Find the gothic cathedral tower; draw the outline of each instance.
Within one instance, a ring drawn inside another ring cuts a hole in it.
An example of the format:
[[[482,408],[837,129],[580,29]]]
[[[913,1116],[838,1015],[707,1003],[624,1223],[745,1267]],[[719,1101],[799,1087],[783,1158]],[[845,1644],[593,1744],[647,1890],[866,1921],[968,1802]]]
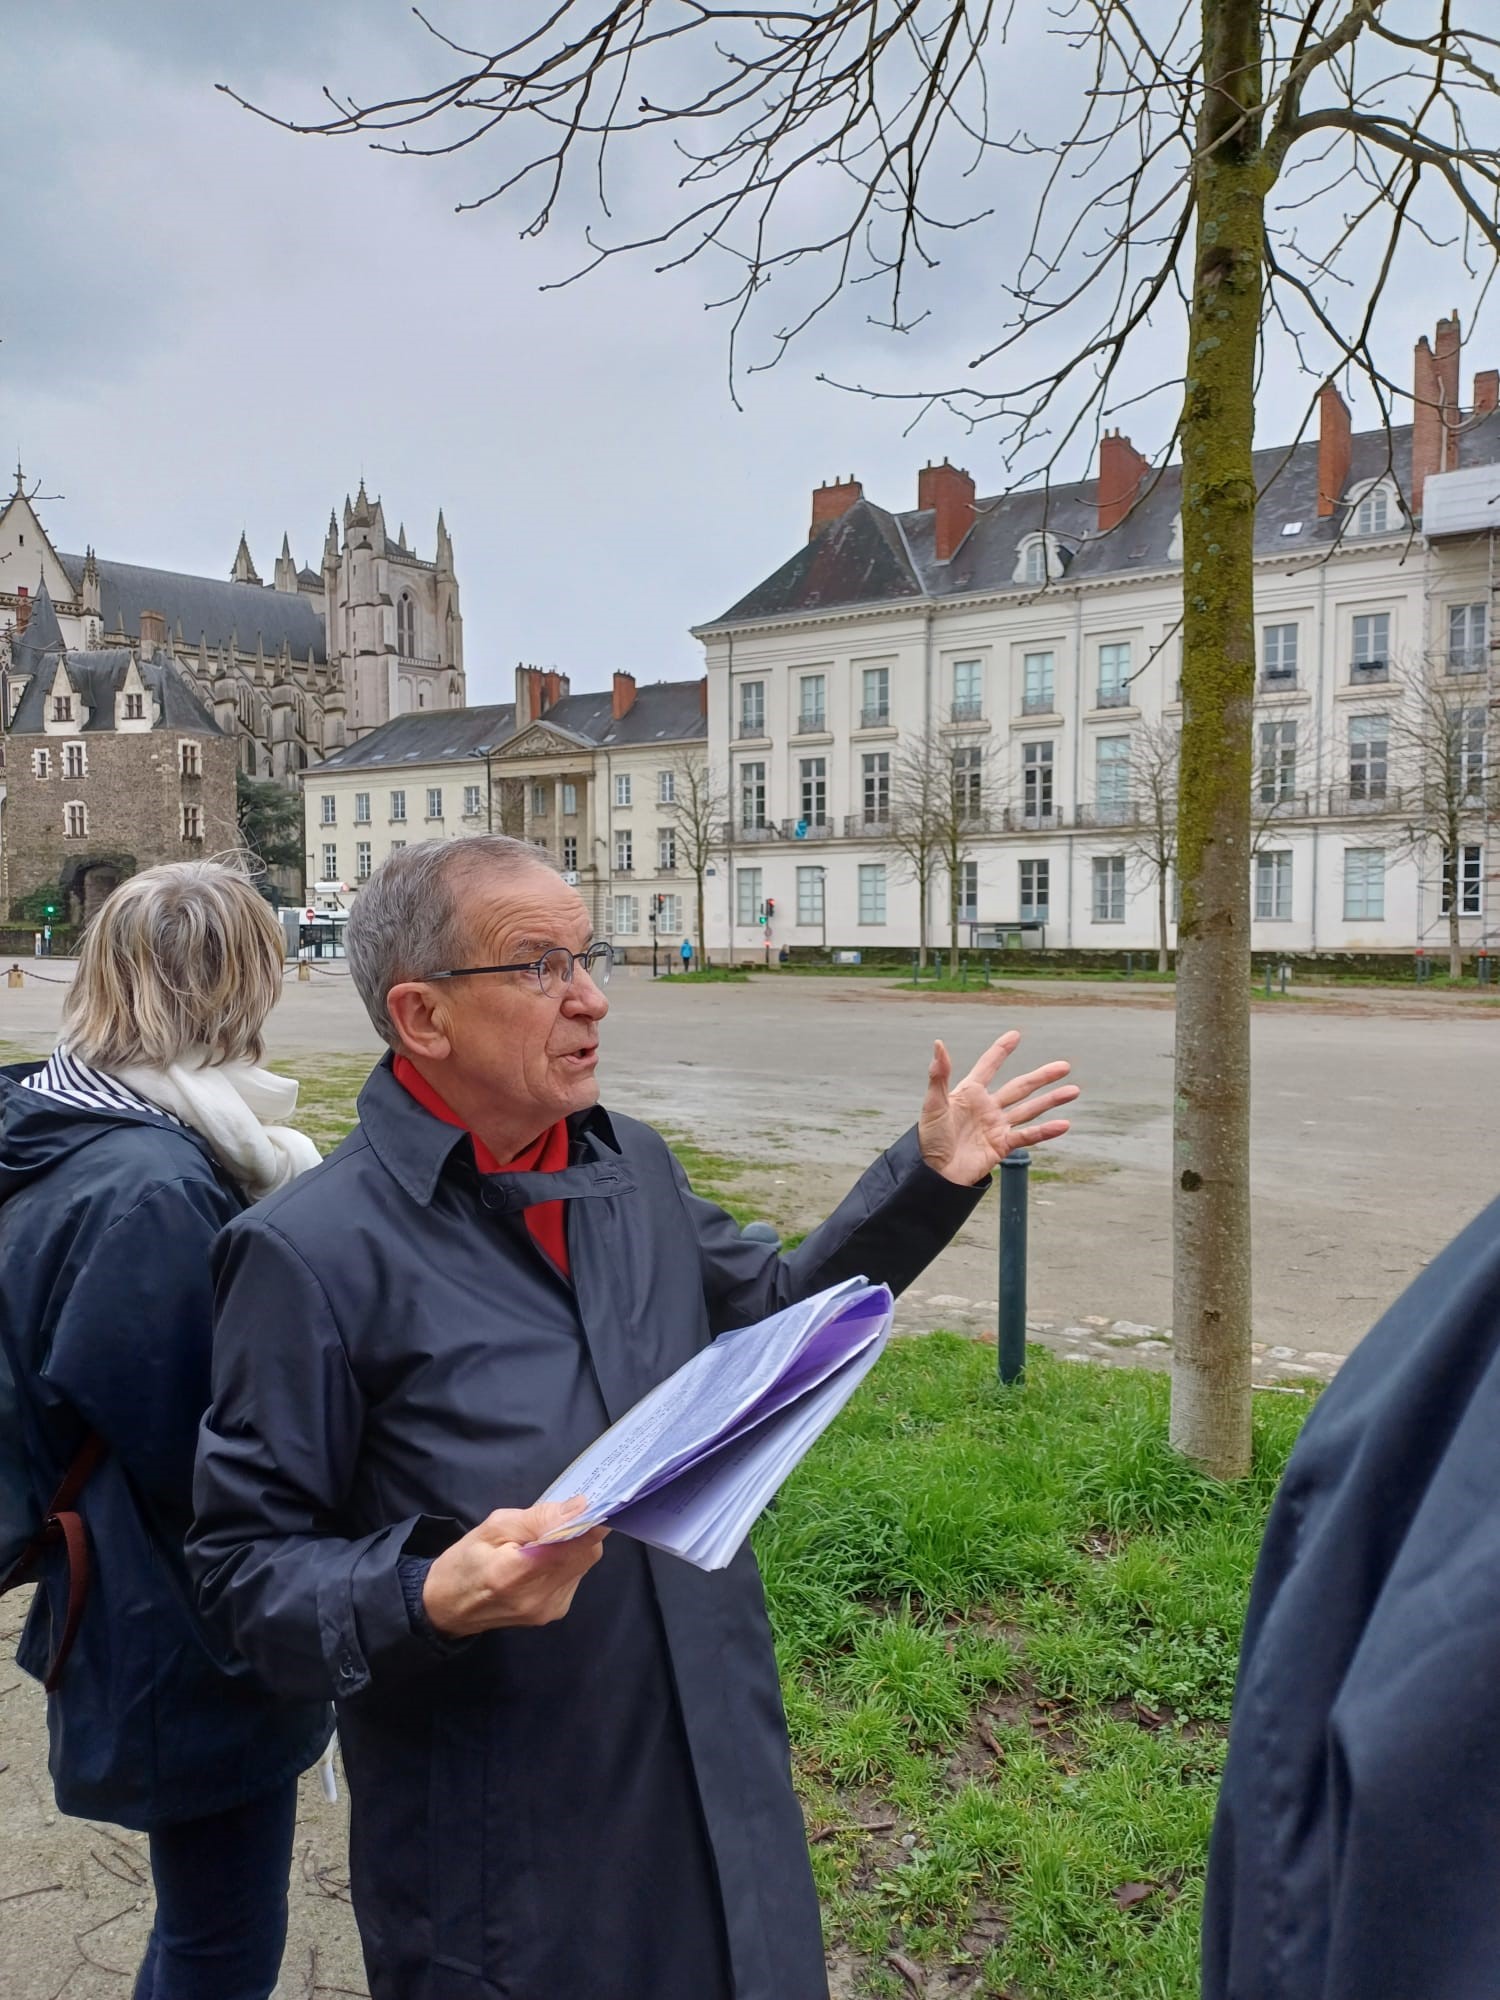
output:
[[[348,703],[348,735],[355,740],[394,716],[413,711],[465,706],[462,624],[452,546],[441,512],[438,517],[434,560],[420,559],[407,545],[404,525],[394,540],[388,537],[381,500],[369,501],[362,481],[355,501],[345,500],[342,542],[336,519],[331,515],[322,561],[329,663],[337,665]]]

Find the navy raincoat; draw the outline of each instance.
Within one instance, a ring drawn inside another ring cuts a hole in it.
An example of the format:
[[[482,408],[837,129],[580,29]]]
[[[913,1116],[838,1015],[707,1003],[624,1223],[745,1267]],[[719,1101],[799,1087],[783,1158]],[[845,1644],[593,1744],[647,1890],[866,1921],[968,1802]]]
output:
[[[497,1506],[527,1506],[585,1445],[710,1339],[860,1272],[902,1288],[954,1234],[984,1190],[955,1188],[924,1165],[912,1134],[878,1160],[832,1217],[790,1255],[745,1239],[725,1212],[694,1195],[663,1140],[645,1125],[595,1109],[570,1120],[571,1164],[555,1174],[479,1175],[467,1134],[428,1115],[393,1078],[387,1058],[362,1090],[359,1128],[326,1163],[234,1223],[220,1243],[214,1402],[201,1446],[191,1560],[205,1605],[272,1684],[296,1699],[335,1694],[352,1803],[351,1871],[372,1993],[384,2000],[821,2000],[827,1991],[820,1928],[758,1572],[748,1549],[714,1575],[614,1534],[562,1620],[544,1628],[489,1633],[445,1654],[413,1630],[398,1567],[403,1554],[435,1554]],[[525,1205],[562,1200],[572,1283],[564,1282],[524,1232]]]
[[[1500,1202],[1485,1210],[1388,1311],[1320,1398],[1294,1450],[1268,1525],[1252,1593],[1220,1804],[1211,1849],[1204,1931],[1204,2000],[1492,2000],[1500,1990]]]
[[[245,1204],[198,1135],[162,1115],[76,1108],[21,1086],[30,1063],[0,1072],[0,1340],[17,1390],[28,1477],[38,1518],[91,1427],[109,1447],[79,1501],[90,1549],[90,1590],[74,1646],[48,1709],[51,1772],[61,1810],[144,1830],[224,1811],[275,1787],[316,1760],[329,1734],[329,1710],[321,1698],[282,1703],[212,1641],[194,1607],[183,1561],[198,1424],[209,1399],[212,1308],[210,1253],[216,1234]],[[22,1634],[18,1663],[39,1679],[46,1673],[67,1606],[61,1549],[47,1555]]]

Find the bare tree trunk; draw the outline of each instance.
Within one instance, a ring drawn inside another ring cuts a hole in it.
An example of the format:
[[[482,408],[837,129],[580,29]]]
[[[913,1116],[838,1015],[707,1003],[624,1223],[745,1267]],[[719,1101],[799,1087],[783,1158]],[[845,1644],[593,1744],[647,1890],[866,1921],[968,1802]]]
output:
[[[700,967],[707,968],[709,960],[706,940],[705,917],[705,891],[703,870],[697,872],[696,882],[697,898],[697,936],[698,960]]]
[[[959,969],[959,889],[956,874],[950,872],[949,885],[949,976],[956,979]]]
[[[918,960],[919,970],[924,970],[928,963],[928,909],[930,886],[930,872],[918,871],[917,884],[919,896],[919,933]]]
[[[1253,548],[1253,398],[1262,295],[1262,256],[1266,171],[1259,150],[1260,35],[1259,0],[1202,0],[1205,96],[1198,137],[1195,267],[1183,425],[1184,701],[1178,851],[1182,901],[1178,954],[1174,1147],[1174,1342],[1171,1433],[1172,1444],[1214,1477],[1241,1478],[1250,1464],[1249,988],[1251,721],[1254,685]]]
[[[1455,878],[1450,891],[1449,926],[1449,978],[1456,983],[1462,979],[1462,950],[1460,928],[1460,868],[1455,866]],[[1461,863],[1461,850],[1454,849],[1456,861]]]
[[[1158,868],[1158,923],[1159,935],[1158,958],[1158,971],[1164,975],[1169,969],[1167,869]]]

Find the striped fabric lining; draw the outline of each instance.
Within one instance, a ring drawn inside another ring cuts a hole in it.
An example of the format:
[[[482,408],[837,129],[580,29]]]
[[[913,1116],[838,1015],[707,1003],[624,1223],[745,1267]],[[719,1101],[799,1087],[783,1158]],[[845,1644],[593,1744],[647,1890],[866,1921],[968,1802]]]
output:
[[[22,1080],[25,1087],[81,1108],[100,1111],[124,1111],[165,1117],[179,1123],[171,1114],[127,1089],[111,1076],[84,1063],[59,1047],[43,1068]]]

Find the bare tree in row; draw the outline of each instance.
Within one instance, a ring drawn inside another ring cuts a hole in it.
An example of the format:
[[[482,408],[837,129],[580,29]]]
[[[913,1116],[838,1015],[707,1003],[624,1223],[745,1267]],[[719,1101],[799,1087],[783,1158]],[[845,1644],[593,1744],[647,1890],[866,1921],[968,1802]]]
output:
[[[727,787],[714,771],[705,752],[694,749],[680,753],[673,765],[673,795],[668,812],[674,829],[676,852],[694,878],[697,920],[696,938],[700,965],[710,964],[705,919],[705,881],[714,853],[723,845],[722,830],[728,807]]]
[[[1249,953],[1253,686],[1254,408],[1268,330],[1313,386],[1355,370],[1387,414],[1396,391],[1371,342],[1404,236],[1461,233],[1465,274],[1482,287],[1500,250],[1500,159],[1490,142],[1500,44],[1491,0],[1210,0],[1161,10],[1125,0],[1069,0],[1045,18],[1055,51],[1047,88],[1007,43],[1042,14],[1005,0],[830,0],[818,7],[712,5],[710,0],[518,0],[489,48],[422,48],[423,83],[380,103],[342,94],[313,131],[371,135],[382,148],[471,158],[477,206],[515,197],[531,237],[590,205],[583,268],[637,250],[664,266],[712,263],[731,324],[731,376],[760,328],[769,336],[751,364],[772,362],[855,282],[895,334],[921,326],[923,281],[963,229],[973,231],[974,296],[999,302],[972,337],[975,370],[960,387],[917,383],[901,393],[973,415],[1015,474],[1045,480],[1128,401],[1163,393],[1176,407],[1161,425],[1181,454],[1184,716],[1176,849],[1181,898],[1175,1082],[1173,1443],[1214,1475],[1241,1477],[1250,1463]],[[1023,251],[996,264],[987,233],[1024,203],[1036,217]],[[645,153],[612,180],[615,152]]]

